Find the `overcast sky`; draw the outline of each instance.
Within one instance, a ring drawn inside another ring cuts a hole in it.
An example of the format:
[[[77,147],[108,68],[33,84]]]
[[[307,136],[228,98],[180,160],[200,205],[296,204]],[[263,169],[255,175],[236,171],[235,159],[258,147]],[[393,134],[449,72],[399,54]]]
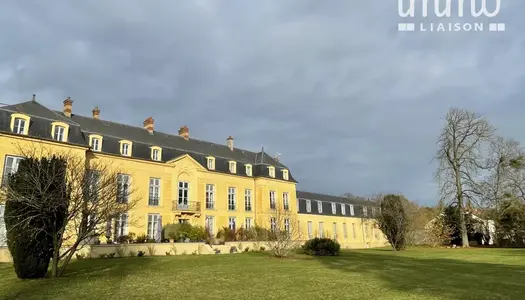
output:
[[[281,153],[281,159],[291,170],[303,190],[333,194],[351,193],[366,196],[379,192],[400,192],[421,203],[432,204],[437,201],[436,186],[433,180],[435,165],[431,161],[436,149],[435,142],[449,106],[455,106],[483,112],[502,133],[525,143],[525,0],[503,0],[498,22],[506,22],[506,32],[421,32],[403,33],[397,31],[398,13],[396,0],[247,0],[83,1],[37,1],[3,0],[0,5],[0,103],[26,102],[35,93],[39,102],[53,109],[61,109],[63,99],[68,96],[75,100],[72,112],[89,116],[95,104],[101,108],[101,118],[139,126],[149,115],[155,119],[156,130],[175,133],[181,125],[189,125],[191,137],[221,143],[230,135],[235,136],[235,146],[258,152],[262,145],[269,154]]]

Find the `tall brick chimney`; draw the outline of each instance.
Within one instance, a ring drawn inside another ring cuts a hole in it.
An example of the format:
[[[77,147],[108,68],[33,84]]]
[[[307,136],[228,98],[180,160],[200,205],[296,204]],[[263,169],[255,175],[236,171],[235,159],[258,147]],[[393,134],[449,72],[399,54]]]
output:
[[[100,112],[100,108],[99,110],[98,106],[96,106],[92,111],[94,120],[95,119],[99,119]]]
[[[151,134],[153,134],[154,130],[154,120],[150,115],[143,123],[144,129],[145,129]]]
[[[181,127],[180,126],[179,132],[179,136],[180,136],[187,140],[189,139],[189,129],[186,125]]]
[[[72,112],[72,108],[73,100],[70,99],[70,97],[67,97],[63,102],[63,112],[66,117],[71,117]]]
[[[227,145],[230,150],[233,151],[234,147],[234,140],[232,136],[229,136],[227,139]]]

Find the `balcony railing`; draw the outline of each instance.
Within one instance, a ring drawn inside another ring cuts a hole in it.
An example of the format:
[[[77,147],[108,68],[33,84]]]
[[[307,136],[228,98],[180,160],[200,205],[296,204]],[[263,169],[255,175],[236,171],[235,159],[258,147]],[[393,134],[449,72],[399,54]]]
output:
[[[174,200],[173,203],[173,211],[188,212],[200,212],[201,210],[201,203],[199,202],[191,202],[179,203],[179,201],[178,200]]]

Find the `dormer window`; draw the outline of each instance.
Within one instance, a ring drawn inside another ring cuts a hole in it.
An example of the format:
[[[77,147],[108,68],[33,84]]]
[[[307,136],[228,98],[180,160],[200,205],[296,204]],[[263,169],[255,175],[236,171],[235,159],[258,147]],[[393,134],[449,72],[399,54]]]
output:
[[[16,113],[15,113],[11,115],[11,120],[10,127],[13,133],[27,135],[29,127],[30,117],[22,114]]]
[[[125,156],[131,156],[132,154],[132,143],[129,141],[121,141],[120,144],[120,153]]]
[[[54,122],[50,124],[52,125],[51,129],[51,134],[53,139],[57,141],[63,142],[67,142],[68,138],[68,133],[69,125],[65,123],[61,122]]]
[[[98,135],[90,135],[89,138],[89,143],[92,151],[100,152],[102,147],[102,140],[103,140],[102,136]]]
[[[234,161],[230,161],[229,164],[229,169],[230,173],[236,173],[236,162]]]
[[[162,159],[162,149],[160,147],[154,146],[152,147],[151,148],[151,159],[155,161],[161,161]]]
[[[252,165],[250,164],[246,164],[245,167],[246,175],[248,176],[252,176]]]
[[[269,175],[270,177],[275,178],[275,169],[272,165],[271,167],[268,167],[269,171]]]
[[[283,178],[285,180],[289,180],[289,174],[288,170],[282,170]]]
[[[20,134],[24,134],[26,125],[26,121],[23,119],[19,118],[15,118],[14,123],[14,133]]]
[[[210,170],[214,170],[215,168],[215,158],[213,157],[207,157],[207,168]]]

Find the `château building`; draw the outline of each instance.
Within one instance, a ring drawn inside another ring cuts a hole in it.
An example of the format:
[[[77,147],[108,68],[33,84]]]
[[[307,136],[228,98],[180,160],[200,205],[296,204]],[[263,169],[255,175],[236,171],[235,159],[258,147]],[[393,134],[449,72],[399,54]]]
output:
[[[64,99],[62,110],[57,111],[47,108],[33,98],[31,101],[0,107],[0,161],[1,179],[3,185],[10,174],[15,173],[22,158],[19,150],[37,143],[51,149],[66,149],[89,160],[98,160],[110,163],[123,172],[117,176],[119,187],[127,189],[130,185],[140,196],[140,202],[130,211],[117,217],[108,229],[114,237],[131,233],[144,234],[153,239],[157,238],[159,226],[171,223],[187,222],[205,227],[214,234],[224,227],[234,229],[242,227],[248,228],[256,225],[269,228],[277,225],[272,213],[277,206],[285,209],[291,217],[284,222],[294,222],[303,239],[319,236],[335,238],[345,247],[358,248],[385,246],[384,237],[374,224],[373,217],[376,208],[368,201],[297,191],[295,178],[288,167],[263,151],[249,151],[235,147],[234,138],[230,136],[221,144],[199,140],[192,137],[187,126],[180,127],[177,135],[156,131],[153,117],[146,118],[141,126],[132,126],[109,121],[110,117],[105,118],[98,107],[93,108],[91,116],[84,116],[74,113],[73,102],[70,98]],[[5,245],[5,226],[3,220],[4,207],[0,202],[0,246]],[[122,200],[127,201],[125,192]]]

